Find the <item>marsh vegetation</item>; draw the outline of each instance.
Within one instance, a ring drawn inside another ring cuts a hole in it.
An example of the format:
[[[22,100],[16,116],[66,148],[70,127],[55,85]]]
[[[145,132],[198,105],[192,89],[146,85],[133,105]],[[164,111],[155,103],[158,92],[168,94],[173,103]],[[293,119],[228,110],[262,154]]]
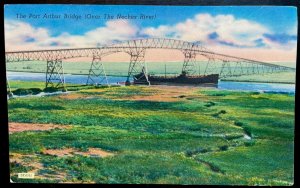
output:
[[[15,98],[8,101],[9,122],[23,124],[54,124],[53,128],[45,130],[28,129],[10,134],[10,149],[11,173],[13,181],[20,182],[49,182],[124,183],[171,184],[256,185],[292,185],[294,180],[294,96],[283,94],[270,94],[254,92],[239,92],[187,87],[147,86],[131,86],[126,87],[82,88],[76,92],[63,95],[38,97]],[[27,180],[17,179],[17,172],[35,171],[37,179]],[[110,154],[105,156],[100,155],[84,154],[97,149]],[[64,151],[68,151],[68,155],[52,155],[50,151]],[[39,83],[35,83],[37,89],[44,86]],[[25,83],[19,82],[18,88]]]

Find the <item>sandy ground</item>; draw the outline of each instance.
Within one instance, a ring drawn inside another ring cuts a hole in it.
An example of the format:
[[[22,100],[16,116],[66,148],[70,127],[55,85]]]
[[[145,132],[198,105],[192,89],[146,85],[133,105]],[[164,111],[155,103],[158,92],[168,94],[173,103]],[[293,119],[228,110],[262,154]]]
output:
[[[113,156],[114,154],[103,150],[98,148],[89,148],[88,151],[84,152],[83,151],[79,151],[73,148],[67,148],[65,149],[48,149],[43,151],[42,153],[44,154],[51,155],[59,157],[69,156],[73,156],[74,154],[86,156],[91,156],[104,157]]]
[[[70,128],[72,127],[67,125],[63,125],[45,124],[41,124],[25,123],[21,123],[9,122],[9,134],[16,133],[16,132],[31,131],[42,131],[49,130],[57,128],[62,129]]]
[[[39,162],[37,155],[27,155],[15,153],[10,153],[10,157],[9,155],[11,165],[13,163],[28,167],[32,167],[32,170],[30,170],[22,173],[34,173],[35,178],[42,179],[51,179],[62,180],[66,177],[66,173],[64,172],[60,172],[54,171],[57,173],[53,174],[46,174],[48,173],[40,174],[38,173],[39,171],[44,169],[44,165],[43,164]],[[27,160],[24,159],[26,158]],[[13,175],[15,174],[10,174]],[[28,160],[29,159],[31,160]]]
[[[21,165],[27,167],[32,167],[32,169],[22,173],[34,173],[35,178],[42,179],[48,179],[57,180],[61,181],[65,183],[64,180],[67,176],[67,173],[59,170],[45,167],[40,161],[40,154],[28,155],[16,153],[10,153],[9,157],[10,161],[10,164],[19,165]],[[75,155],[80,155],[90,157],[107,157],[115,155],[114,153],[108,152],[98,148],[89,148],[88,151],[80,151],[74,148],[68,148],[64,149],[46,149],[42,151],[42,154],[47,155],[49,155],[59,157],[71,157]],[[45,170],[47,169],[53,172],[51,173],[47,172],[42,172],[40,171]],[[13,173],[10,175],[17,175],[17,173]],[[94,182],[87,182],[90,183],[96,183]],[[75,182],[69,182],[72,183],[77,183]]]
[[[82,94],[78,93],[69,93],[71,94],[59,95],[60,100],[61,99],[67,99],[72,100],[77,99],[84,98],[86,97]]]
[[[181,100],[188,96],[192,96],[193,92],[194,92],[200,88],[185,86],[174,86],[152,85],[154,86],[149,86],[156,91],[157,91],[157,94],[155,94],[148,96],[144,96],[138,95],[131,97],[125,98],[128,100],[145,100],[149,101],[166,102],[172,102]]]

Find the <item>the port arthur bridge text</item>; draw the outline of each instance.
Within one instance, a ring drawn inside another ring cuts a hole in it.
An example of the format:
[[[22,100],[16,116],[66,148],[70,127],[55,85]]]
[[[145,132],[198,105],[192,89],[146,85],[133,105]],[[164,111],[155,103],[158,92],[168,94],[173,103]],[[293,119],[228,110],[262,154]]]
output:
[[[220,78],[259,74],[272,73],[287,71],[295,71],[295,68],[288,67],[245,58],[237,57],[231,55],[216,53],[198,44],[179,40],[163,38],[153,38],[149,39],[143,39],[131,40],[94,48],[58,49],[48,50],[22,51],[6,52],[6,63],[25,61],[47,61],[46,76],[46,87],[65,87],[65,80],[63,66],[63,60],[72,58],[87,57],[91,57],[92,61],[89,70],[89,74],[87,80],[87,84],[109,84],[103,63],[101,59],[105,56],[112,55],[120,52],[124,52],[130,55],[130,61],[128,70],[127,83],[130,83],[129,79],[133,77],[134,83],[145,82],[143,83],[151,85],[147,69],[145,55],[148,49],[171,49],[178,50],[183,53],[184,57],[183,61],[182,72],[183,73],[192,77],[197,74],[196,60],[196,56],[203,56],[207,60],[204,75],[217,74]],[[7,84],[9,88],[9,83],[7,79]]]

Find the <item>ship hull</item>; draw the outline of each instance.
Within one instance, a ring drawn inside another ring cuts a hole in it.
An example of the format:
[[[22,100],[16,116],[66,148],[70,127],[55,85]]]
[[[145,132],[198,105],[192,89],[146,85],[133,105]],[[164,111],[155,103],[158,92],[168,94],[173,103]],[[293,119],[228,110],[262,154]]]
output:
[[[164,84],[173,85],[204,85],[202,84],[209,85],[214,85],[218,84],[219,76],[218,74],[212,74],[210,75],[190,76],[183,75],[170,77],[160,76],[155,76],[149,75],[148,77],[148,81],[149,79],[151,85],[160,85]],[[134,79],[134,84],[140,84],[147,83],[145,76],[136,75],[135,78],[141,77],[138,80]]]

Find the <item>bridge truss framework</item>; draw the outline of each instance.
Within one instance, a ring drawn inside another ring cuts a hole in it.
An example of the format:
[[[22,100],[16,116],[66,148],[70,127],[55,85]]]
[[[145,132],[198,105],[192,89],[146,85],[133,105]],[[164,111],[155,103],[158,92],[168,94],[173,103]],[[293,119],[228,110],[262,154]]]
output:
[[[211,51],[197,44],[180,40],[156,38],[154,39],[144,39],[132,40],[119,43],[96,48],[59,49],[53,50],[24,51],[10,52],[6,52],[6,63],[24,61],[47,61],[46,76],[46,87],[65,87],[65,82],[63,66],[63,60],[66,59],[82,57],[92,57],[92,62],[89,71],[87,82],[87,84],[108,84],[107,78],[103,63],[101,59],[105,56],[120,52],[124,52],[130,55],[130,62],[128,70],[127,84],[132,76],[137,84],[142,77],[146,77],[146,84],[151,84],[148,79],[148,72],[145,60],[145,54],[148,49],[172,49],[181,51],[184,56],[182,72],[191,75],[196,75],[197,70],[196,63],[196,56],[200,55],[207,58],[207,63],[204,74],[219,74],[220,78],[239,76],[246,75],[270,73],[288,71],[295,71],[295,68],[277,65],[264,62],[217,53]],[[142,73],[140,77],[135,77],[133,76]]]

